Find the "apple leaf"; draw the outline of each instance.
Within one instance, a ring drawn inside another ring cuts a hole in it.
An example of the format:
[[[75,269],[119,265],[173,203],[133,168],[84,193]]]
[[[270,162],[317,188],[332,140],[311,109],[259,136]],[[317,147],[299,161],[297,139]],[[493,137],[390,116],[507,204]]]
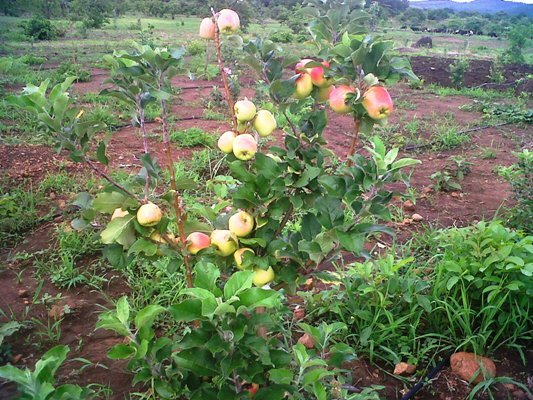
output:
[[[116,242],[125,246],[129,247],[135,240],[135,233],[133,225],[133,221],[136,216],[130,215],[126,215],[126,216],[112,220],[107,226],[101,233],[101,240],[103,244],[111,244]]]
[[[224,287],[224,297],[227,301],[232,297],[237,295],[243,291],[252,287],[253,271],[241,271],[235,273],[229,278]]]
[[[112,214],[114,210],[123,206],[126,199],[125,195],[119,192],[114,191],[112,192],[103,192],[98,194],[93,201],[93,207],[98,211],[103,213]]]

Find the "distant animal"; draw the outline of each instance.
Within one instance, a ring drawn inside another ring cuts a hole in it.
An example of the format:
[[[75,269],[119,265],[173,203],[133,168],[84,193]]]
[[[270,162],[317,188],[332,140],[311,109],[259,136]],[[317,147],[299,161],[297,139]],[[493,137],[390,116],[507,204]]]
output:
[[[421,38],[411,47],[417,48],[424,47],[428,48],[432,48],[432,38],[428,36],[425,36]]]
[[[403,25],[399,28],[402,30],[403,30],[407,29],[407,25]]]
[[[415,26],[411,26],[410,29],[415,32],[417,32],[421,30],[420,27]]]
[[[493,37],[494,38],[498,37],[498,34],[494,32],[489,32],[488,35],[489,37]]]

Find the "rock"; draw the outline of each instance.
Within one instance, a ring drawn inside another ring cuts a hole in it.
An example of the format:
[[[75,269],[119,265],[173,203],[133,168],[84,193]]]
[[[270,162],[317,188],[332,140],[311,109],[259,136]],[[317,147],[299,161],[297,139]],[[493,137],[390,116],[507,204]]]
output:
[[[416,370],[416,366],[405,362],[401,362],[397,364],[396,364],[393,372],[395,375],[408,376],[412,375]]]
[[[64,307],[62,306],[57,305],[53,305],[48,312],[48,316],[57,320],[61,318],[64,314]]]
[[[315,347],[315,340],[308,334],[306,333],[298,339],[298,343],[300,343],[304,345],[307,349],[311,349]]]
[[[433,191],[433,187],[429,186],[428,187],[424,187],[423,189],[423,193],[426,194],[432,193]]]
[[[412,215],[412,220],[415,222],[420,222],[424,220],[424,216],[423,218],[420,214],[416,214],[416,213]]]
[[[461,196],[461,193],[455,191],[450,193],[451,197],[458,198],[462,197]]]
[[[50,192],[49,197],[52,201],[53,200],[56,198],[56,194],[54,192]]]
[[[298,321],[299,320],[303,319],[305,316],[305,309],[299,306],[297,306],[294,311],[293,314],[294,320]]]
[[[18,297],[23,298],[27,298],[29,295],[29,291],[26,289],[20,289],[18,292]]]
[[[404,218],[403,223],[405,225],[410,225],[413,221],[412,219],[408,218]]]
[[[473,353],[463,352],[459,352],[452,355],[450,359],[450,365],[453,372],[461,378],[471,383],[476,384],[484,380],[484,377],[496,377],[496,366],[490,358],[476,355]]]
[[[404,211],[412,212],[415,211],[415,207],[414,203],[410,200],[407,200],[403,203],[403,207]]]

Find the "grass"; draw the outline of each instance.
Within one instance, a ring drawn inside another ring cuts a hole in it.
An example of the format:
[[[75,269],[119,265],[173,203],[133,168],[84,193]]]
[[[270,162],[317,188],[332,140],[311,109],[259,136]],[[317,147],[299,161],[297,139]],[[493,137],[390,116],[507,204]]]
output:
[[[199,146],[212,148],[215,145],[217,138],[214,133],[209,133],[204,131],[200,128],[193,127],[185,130],[181,130],[170,132],[170,141],[177,144],[181,147],[191,148],[192,147],[199,147]]]

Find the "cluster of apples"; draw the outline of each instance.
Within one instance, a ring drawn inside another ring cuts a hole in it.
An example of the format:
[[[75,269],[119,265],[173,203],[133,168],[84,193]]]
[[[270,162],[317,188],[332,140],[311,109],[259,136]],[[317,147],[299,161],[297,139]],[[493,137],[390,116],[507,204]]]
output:
[[[215,32],[218,25],[219,32],[226,34],[232,34],[236,32],[240,27],[240,20],[238,14],[234,11],[230,9],[223,9],[217,14],[216,19],[216,25],[213,18],[204,18],[201,22],[199,32],[199,37],[209,40],[215,40]]]
[[[237,159],[245,161],[252,159],[256,153],[258,146],[257,139],[252,134],[246,133],[252,127],[260,137],[267,137],[276,129],[277,125],[276,121],[272,113],[267,110],[257,110],[256,106],[248,99],[236,101],[234,108],[237,123],[235,130],[227,131],[221,135],[218,141],[218,146],[221,151],[227,154],[233,153]]]
[[[324,69],[323,67],[329,68],[331,64],[327,61],[321,61],[322,66],[306,67],[306,65],[317,61],[309,59],[304,59],[296,64],[295,71],[299,76],[296,81],[296,89],[293,96],[297,99],[303,99],[309,96],[312,93],[314,85],[318,88],[316,98],[318,101],[323,102],[327,100],[333,88],[333,80],[325,78]]]
[[[243,253],[248,252],[255,254],[253,250],[245,247],[239,249],[239,239],[247,236],[253,231],[254,225],[254,218],[246,211],[241,210],[229,217],[227,230],[215,229],[210,236],[201,232],[194,232],[189,235],[187,239],[187,248],[190,253],[195,255],[204,249],[211,247],[215,248],[215,253],[221,256],[226,257],[233,256],[237,268],[243,271]],[[275,273],[271,266],[266,270],[254,266],[253,284],[261,288],[275,279]]]

